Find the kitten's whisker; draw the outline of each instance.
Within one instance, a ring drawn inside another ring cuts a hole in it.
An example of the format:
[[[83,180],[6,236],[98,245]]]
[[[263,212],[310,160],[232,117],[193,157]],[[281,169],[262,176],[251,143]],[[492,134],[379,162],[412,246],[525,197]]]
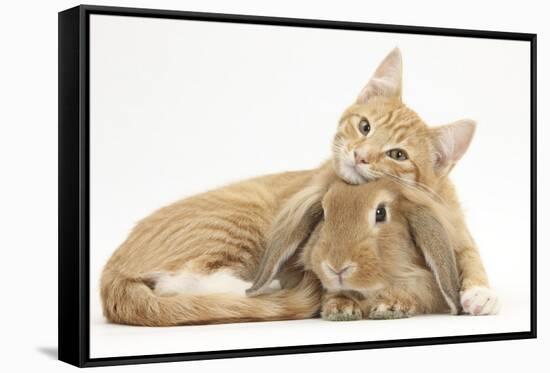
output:
[[[440,202],[443,202],[442,198],[432,189],[426,185],[422,183],[402,178],[396,175],[391,174],[383,171],[381,171],[384,175],[404,186],[415,190],[427,193],[431,197],[435,199]]]

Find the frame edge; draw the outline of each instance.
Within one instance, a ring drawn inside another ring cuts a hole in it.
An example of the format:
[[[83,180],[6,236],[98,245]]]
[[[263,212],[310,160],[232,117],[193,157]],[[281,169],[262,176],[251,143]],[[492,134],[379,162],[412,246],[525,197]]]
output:
[[[537,187],[537,95],[537,34],[531,34],[530,47],[531,68],[530,75],[531,84],[530,99],[531,111],[530,115],[531,137],[530,141],[531,153],[531,233],[531,241],[530,243],[531,249],[531,332],[534,338],[537,338],[537,316],[538,312],[537,307]]]
[[[186,11],[170,9],[147,8],[125,7],[83,4],[79,6],[88,14],[130,16],[148,18],[157,18],[180,19],[199,21],[210,21],[230,23],[257,24],[276,26],[284,26],[329,29],[339,29],[361,31],[384,32],[439,36],[496,39],[501,40],[532,41],[536,34],[523,32],[452,28],[435,26],[404,25],[337,20],[302,18],[295,18],[246,14],[221,13],[194,11]]]
[[[82,339],[81,319],[82,315],[82,294],[81,289],[82,265],[81,234],[80,230],[81,222],[80,191],[81,182],[80,171],[80,161],[82,149],[80,145],[81,123],[81,60],[81,18],[82,8],[78,6],[58,13],[58,241],[58,359],[69,364],[82,367],[85,360]]]

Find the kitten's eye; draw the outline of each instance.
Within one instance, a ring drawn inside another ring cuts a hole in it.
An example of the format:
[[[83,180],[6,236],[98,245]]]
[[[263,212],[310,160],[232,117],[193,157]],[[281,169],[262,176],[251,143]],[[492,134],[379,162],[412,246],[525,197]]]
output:
[[[365,118],[364,118],[360,120],[359,125],[359,129],[362,134],[366,136],[369,133],[371,128],[370,125],[369,121]]]
[[[404,150],[400,149],[392,149],[388,151],[387,150],[386,154],[393,159],[401,161],[407,160],[408,159],[408,155],[407,154]]]
[[[384,206],[379,206],[376,210],[376,223],[383,222],[386,220],[386,210]]]

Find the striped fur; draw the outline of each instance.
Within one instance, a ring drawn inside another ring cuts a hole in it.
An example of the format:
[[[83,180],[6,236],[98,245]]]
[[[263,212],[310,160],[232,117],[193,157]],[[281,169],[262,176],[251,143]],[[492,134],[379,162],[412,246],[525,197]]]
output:
[[[115,252],[105,266],[101,278],[101,298],[105,317],[112,322],[137,325],[161,326],[255,320],[275,320],[313,317],[319,312],[320,288],[316,278],[302,272],[293,275],[299,277],[298,286],[252,299],[225,289],[206,289],[202,294],[192,291],[176,293],[155,289],[157,285],[167,288],[159,279],[186,273],[200,279],[216,276],[223,272],[236,276],[234,283],[252,281],[265,248],[266,236],[276,214],[287,199],[300,190],[312,179],[317,171],[302,171],[266,176],[231,185],[182,200],[160,209],[138,223],[129,236]]]

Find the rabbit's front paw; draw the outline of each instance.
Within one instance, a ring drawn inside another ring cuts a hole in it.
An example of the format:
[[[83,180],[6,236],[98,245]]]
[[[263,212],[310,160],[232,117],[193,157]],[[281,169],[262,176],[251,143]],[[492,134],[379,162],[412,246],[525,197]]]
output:
[[[360,320],[362,317],[362,313],[359,304],[355,300],[345,297],[334,297],[324,302],[322,312],[321,314],[323,319],[331,321],[347,321]]]
[[[398,299],[392,302],[384,301],[373,306],[369,313],[369,319],[393,319],[406,318],[412,316],[416,313],[415,307],[407,302],[400,302]]]
[[[500,308],[500,302],[494,290],[486,287],[478,287],[476,286],[461,292],[461,304],[465,313],[473,315],[493,315],[498,313]]]

